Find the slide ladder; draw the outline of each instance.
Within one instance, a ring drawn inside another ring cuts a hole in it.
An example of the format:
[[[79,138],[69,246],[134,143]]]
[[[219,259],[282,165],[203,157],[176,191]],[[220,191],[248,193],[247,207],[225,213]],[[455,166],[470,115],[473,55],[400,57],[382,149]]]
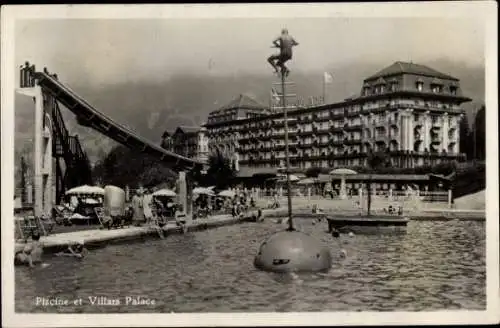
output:
[[[52,113],[53,133],[55,137],[53,140],[53,155],[56,159],[56,186],[57,200],[60,200],[67,189],[86,184],[92,185],[91,168],[87,155],[83,150],[77,136],[71,136],[66,128],[58,103],[54,101],[51,109]],[[60,158],[64,159],[65,165],[64,174],[61,167]]]

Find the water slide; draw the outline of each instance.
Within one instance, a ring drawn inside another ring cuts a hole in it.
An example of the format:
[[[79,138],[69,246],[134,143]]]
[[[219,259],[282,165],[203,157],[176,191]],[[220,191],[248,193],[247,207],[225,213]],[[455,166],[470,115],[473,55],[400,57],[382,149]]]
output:
[[[151,142],[137,135],[137,134],[116,122],[99,111],[68,87],[59,81],[56,77],[44,72],[34,72],[34,78],[38,80],[39,85],[47,92],[53,95],[59,102],[76,115],[77,120],[80,125],[89,127],[103,134],[119,143],[153,157],[165,163],[175,170],[188,170],[202,166],[202,162],[170,152]]]

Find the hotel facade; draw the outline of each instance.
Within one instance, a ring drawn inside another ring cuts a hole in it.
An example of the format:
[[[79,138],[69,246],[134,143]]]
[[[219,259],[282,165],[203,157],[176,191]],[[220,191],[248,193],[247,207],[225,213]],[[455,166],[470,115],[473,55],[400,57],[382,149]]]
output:
[[[209,141],[206,128],[202,127],[179,126],[173,133],[165,131],[162,137],[161,147],[168,150],[183,156],[195,159],[202,162],[207,163],[209,154]]]
[[[292,167],[305,170],[311,167],[323,167],[328,168],[366,166],[369,153],[382,150],[388,152],[393,167],[406,168],[462,160],[464,156],[459,149],[459,123],[462,116],[461,104],[472,99],[463,96],[458,79],[423,65],[411,63],[397,62],[364,80],[359,95],[341,102],[306,108],[293,108],[288,110],[290,163]],[[241,96],[225,107],[210,113],[205,127],[210,152],[219,151],[232,159],[237,167],[274,168],[285,167],[284,115],[264,106],[245,96]]]

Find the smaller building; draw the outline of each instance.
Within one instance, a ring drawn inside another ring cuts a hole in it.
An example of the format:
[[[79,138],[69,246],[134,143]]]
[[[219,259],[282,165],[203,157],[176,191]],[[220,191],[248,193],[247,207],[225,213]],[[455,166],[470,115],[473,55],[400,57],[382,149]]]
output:
[[[270,114],[270,110],[268,107],[264,106],[248,95],[240,94],[235,98],[227,104],[216,110],[209,113],[208,118],[207,124],[209,125],[224,122],[228,122],[247,119],[264,116]]]
[[[206,128],[202,127],[180,126],[172,133],[164,132],[162,139],[162,147],[168,150],[176,153],[180,155],[198,160],[204,163],[208,163],[208,158],[209,154],[208,143],[209,140],[206,132]]]

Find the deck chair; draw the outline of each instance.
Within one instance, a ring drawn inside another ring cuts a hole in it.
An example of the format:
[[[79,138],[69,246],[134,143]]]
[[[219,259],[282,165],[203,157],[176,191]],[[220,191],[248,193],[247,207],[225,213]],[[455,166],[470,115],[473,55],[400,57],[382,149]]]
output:
[[[105,217],[104,212],[104,208],[102,207],[96,207],[95,206],[94,211],[97,217],[102,228],[108,227],[109,223],[110,220]]]
[[[73,214],[73,211],[69,208],[63,205],[61,206],[63,207],[56,207],[58,206],[53,207],[52,212],[52,216],[55,221],[56,224],[61,225],[70,225],[69,217]]]
[[[47,234],[43,224],[40,219],[30,215],[24,218],[17,221],[18,234],[21,240],[22,238],[25,242],[32,236],[33,232],[38,231],[41,236],[46,236]]]

